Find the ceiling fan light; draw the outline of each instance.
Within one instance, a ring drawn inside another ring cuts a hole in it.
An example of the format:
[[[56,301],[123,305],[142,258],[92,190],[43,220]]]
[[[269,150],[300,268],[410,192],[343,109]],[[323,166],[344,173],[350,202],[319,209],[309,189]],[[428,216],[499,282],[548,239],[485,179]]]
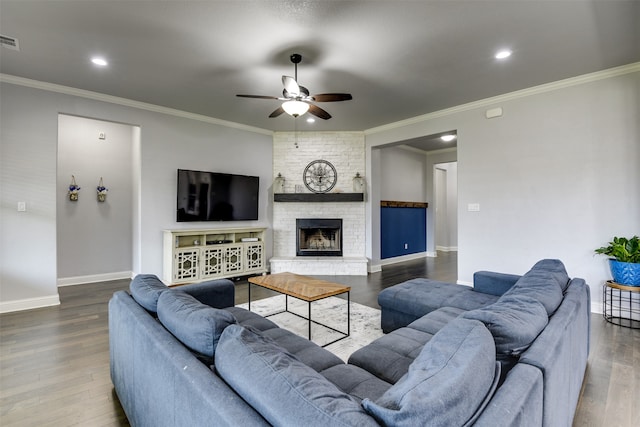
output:
[[[296,118],[306,113],[309,109],[309,104],[301,101],[294,100],[290,101],[287,101],[282,104],[282,107],[286,113]]]

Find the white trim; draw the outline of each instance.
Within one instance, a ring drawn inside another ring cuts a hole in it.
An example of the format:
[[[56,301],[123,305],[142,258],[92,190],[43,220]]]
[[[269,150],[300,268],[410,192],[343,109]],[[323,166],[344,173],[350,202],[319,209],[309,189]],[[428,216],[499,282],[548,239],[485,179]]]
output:
[[[456,283],[460,285],[469,286],[469,287],[473,287],[473,282],[464,281],[460,280],[459,279]]]
[[[118,272],[98,274],[91,275],[70,277],[64,278],[58,278],[57,282],[57,286],[59,287],[83,284],[101,282],[106,281],[126,279],[130,279],[134,277],[133,273],[130,271],[121,271],[123,272]]]
[[[18,300],[4,302],[0,302],[0,313],[5,313],[28,310],[33,309],[52,306],[60,305],[59,294],[51,295],[50,296],[33,298]]]
[[[382,265],[380,264],[369,264],[368,271],[370,273],[374,273],[381,272],[382,270]]]
[[[431,257],[435,258],[439,255],[437,255],[437,251],[427,251],[426,254],[427,257]]]
[[[215,118],[207,116],[133,100],[81,89],[45,82],[0,73],[0,82],[22,86],[84,98],[159,113],[208,123],[265,135],[272,136],[273,131]]]
[[[594,301],[592,300],[590,306],[591,304],[590,310],[591,308],[591,313],[593,313],[601,315],[603,314],[602,307],[602,302],[600,301]]]
[[[578,85],[640,71],[640,62],[630,64],[565,79],[528,88],[468,103],[445,109],[369,129],[364,131],[365,135],[370,135],[383,132],[402,127],[462,112],[489,106],[504,102]]]
[[[448,247],[440,246],[436,246],[436,251],[451,252],[456,252],[458,251],[458,247],[456,246]]]
[[[418,259],[427,257],[426,251],[417,253],[405,255],[384,259],[381,260],[381,266],[389,265],[398,263],[406,261]]]

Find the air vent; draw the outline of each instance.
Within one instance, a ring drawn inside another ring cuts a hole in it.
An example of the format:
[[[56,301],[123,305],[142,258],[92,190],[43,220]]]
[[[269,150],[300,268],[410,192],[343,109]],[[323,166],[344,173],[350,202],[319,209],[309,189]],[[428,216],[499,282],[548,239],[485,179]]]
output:
[[[4,47],[14,50],[19,51],[19,43],[17,38],[15,38],[3,35],[0,34],[0,44]]]

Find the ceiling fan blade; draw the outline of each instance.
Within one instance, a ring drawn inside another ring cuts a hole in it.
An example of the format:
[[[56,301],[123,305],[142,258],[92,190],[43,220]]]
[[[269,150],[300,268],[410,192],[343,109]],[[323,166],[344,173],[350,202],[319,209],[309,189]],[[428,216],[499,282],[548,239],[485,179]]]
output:
[[[278,99],[280,98],[272,96],[254,95],[250,95],[238,94],[235,96],[240,97],[250,98],[267,99]]]
[[[285,112],[283,108],[282,107],[278,107],[277,109],[272,112],[269,116],[269,118],[274,118],[279,116]]]
[[[317,102],[333,102],[351,100],[353,99],[351,94],[345,93],[327,93],[323,94],[316,94],[312,96],[313,100]]]
[[[313,115],[322,119],[327,120],[331,118],[332,116],[327,112],[321,108],[315,105],[311,104],[309,104],[309,108],[308,112]]]
[[[299,96],[300,94],[300,88],[296,81],[293,77],[287,76],[282,76],[282,82],[286,91],[287,91],[290,96],[295,97]]]

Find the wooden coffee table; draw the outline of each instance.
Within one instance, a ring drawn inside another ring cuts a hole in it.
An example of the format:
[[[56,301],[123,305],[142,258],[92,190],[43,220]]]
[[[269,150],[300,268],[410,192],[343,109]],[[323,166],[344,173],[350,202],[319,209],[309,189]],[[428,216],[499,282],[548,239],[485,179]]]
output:
[[[248,293],[248,309],[251,310],[251,286],[252,284],[278,292],[285,295],[285,309],[279,312],[271,314],[265,317],[271,316],[285,312],[291,313],[308,321],[308,339],[311,340],[311,324],[314,323],[337,332],[343,336],[323,345],[323,347],[327,346],[347,337],[350,335],[350,293],[351,287],[339,284],[292,273],[284,272],[269,275],[259,276],[249,278]],[[311,319],[311,302],[338,295],[347,293],[347,329],[346,333],[325,324],[320,323]],[[302,316],[289,310],[288,298],[289,296],[308,302],[308,317]]]

